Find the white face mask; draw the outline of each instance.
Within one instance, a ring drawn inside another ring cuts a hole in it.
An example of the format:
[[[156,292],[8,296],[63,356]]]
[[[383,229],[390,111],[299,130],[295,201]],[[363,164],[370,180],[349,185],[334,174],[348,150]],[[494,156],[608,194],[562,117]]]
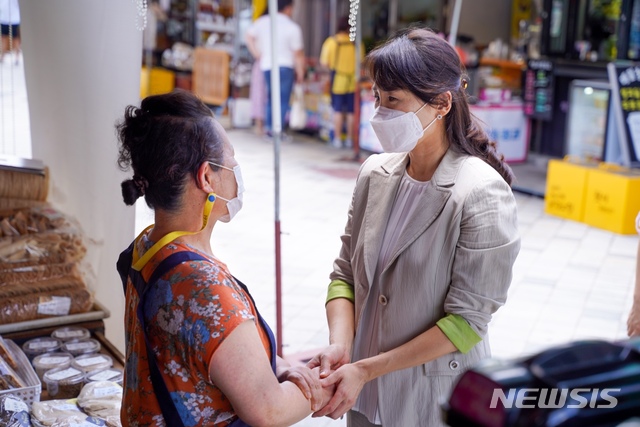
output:
[[[215,196],[227,202],[227,206],[228,214],[223,216],[219,220],[222,222],[228,223],[241,209],[243,204],[243,199],[244,185],[241,172],[240,166],[236,165],[233,169],[212,162],[208,162],[211,164],[233,172],[236,181],[237,187],[237,196],[231,199],[227,199],[223,197],[216,194]]]
[[[374,114],[370,121],[372,127],[384,151],[388,153],[396,153],[409,152],[416,146],[418,141],[429,127],[437,120],[443,118],[439,114],[423,129],[420,120],[417,115],[427,104],[425,103],[417,112],[405,112],[380,106],[376,109]]]

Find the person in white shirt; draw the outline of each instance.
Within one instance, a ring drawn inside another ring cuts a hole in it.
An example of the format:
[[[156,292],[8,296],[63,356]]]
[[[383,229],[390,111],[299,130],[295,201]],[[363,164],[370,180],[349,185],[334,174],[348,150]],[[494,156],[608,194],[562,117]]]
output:
[[[304,75],[304,57],[302,31],[299,25],[291,19],[293,11],[293,0],[278,0],[278,13],[274,19],[277,30],[277,59],[279,68],[280,80],[281,123],[284,130],[285,126],[285,118],[290,105],[291,94],[294,82],[302,82]],[[260,67],[264,74],[267,91],[267,98],[265,114],[265,130],[269,136],[272,130],[271,93],[271,74],[272,64],[271,41],[271,28],[272,18],[267,14],[256,20],[246,33],[247,46],[253,57],[260,63]]]
[[[0,63],[1,63],[6,53],[13,51],[16,53],[16,63],[18,63],[18,57],[20,50],[20,16],[18,0],[0,0],[0,26],[1,38]]]

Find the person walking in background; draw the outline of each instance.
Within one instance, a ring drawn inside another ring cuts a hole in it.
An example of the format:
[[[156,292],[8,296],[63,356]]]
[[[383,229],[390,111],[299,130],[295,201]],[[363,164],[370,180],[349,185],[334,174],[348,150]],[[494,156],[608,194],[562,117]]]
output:
[[[633,304],[627,322],[629,337],[640,336],[640,241],[639,239],[636,260],[635,285]],[[640,213],[639,211],[636,221],[636,229],[640,237]]]
[[[253,121],[255,133],[260,136],[264,135],[264,128],[266,105],[270,100],[267,99],[267,93],[264,73],[261,68],[260,61],[260,56],[259,52],[255,51],[255,46],[251,46],[250,50],[254,60],[251,77],[250,86],[251,118]],[[268,9],[266,3],[263,5],[258,2],[254,2],[254,16],[257,16],[256,20],[268,14]],[[255,13],[260,10],[259,14]]]
[[[517,205],[510,186],[514,175],[469,109],[464,68],[455,49],[435,33],[425,29],[410,29],[400,32],[368,55],[364,65],[373,81],[376,111],[370,122],[385,152],[370,156],[360,168],[339,253],[333,265],[326,305],[331,344],[308,363],[309,368],[319,367],[323,385],[337,387],[333,399],[313,416],[339,417],[348,412],[347,426],[397,426],[430,427],[444,426],[439,405],[461,373],[490,354],[487,330],[493,313],[505,303],[520,242],[517,224]]]
[[[355,44],[349,39],[349,24],[348,17],[342,17],[338,22],[337,33],[332,37],[327,38],[322,46],[320,57],[320,64],[330,70],[331,74],[330,84],[331,102],[333,113],[333,130],[330,137],[333,146],[342,147],[343,126],[346,118],[346,139],[343,144],[349,148],[352,144],[355,92],[358,81],[355,74],[356,70]]]
[[[125,291],[126,368],[121,416],[124,425],[191,426],[198,427],[264,425],[286,426],[303,419],[329,399],[333,390],[321,388],[317,372],[303,366],[293,367],[276,355],[275,340],[269,327],[260,316],[248,290],[213,253],[212,232],[215,225],[231,221],[242,207],[243,184],[240,169],[227,134],[208,108],[192,92],[177,90],[168,94],[146,97],[139,107],[129,106],[117,128],[120,142],[118,164],[124,170],[133,169],[133,177],[121,183],[124,202],[131,206],[141,196],[154,211],[155,223],[144,230],[120,256],[117,266]]]
[[[304,80],[305,64],[302,33],[300,26],[291,19],[293,12],[293,0],[278,0],[278,13],[274,19],[277,30],[276,50],[280,79],[280,98],[281,112],[280,117],[283,131],[285,127],[285,118],[290,106],[290,100],[294,82],[300,83]],[[265,114],[265,130],[268,136],[272,134],[271,85],[272,54],[271,49],[271,17],[267,14],[255,21],[246,33],[246,40],[247,46],[255,60],[259,61],[260,68],[264,72],[267,95]]]
[[[19,64],[19,57],[21,50],[20,25],[20,14],[18,0],[0,0],[0,24],[1,40],[0,63],[2,63],[5,55],[13,51],[15,55],[15,63]]]

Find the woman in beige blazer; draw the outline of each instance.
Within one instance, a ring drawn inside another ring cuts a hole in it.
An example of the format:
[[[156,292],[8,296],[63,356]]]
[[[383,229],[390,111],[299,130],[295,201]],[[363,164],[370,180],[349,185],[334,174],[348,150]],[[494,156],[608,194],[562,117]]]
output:
[[[455,50],[444,40],[429,30],[411,28],[397,35],[367,55],[366,66],[373,80],[377,111],[370,122],[386,154],[373,155],[360,167],[339,255],[335,261],[326,306],[330,332],[330,346],[308,363],[310,367],[320,366],[324,384],[338,386],[333,399],[313,416],[339,417],[348,411],[348,426],[429,427],[444,425],[439,407],[460,373],[490,354],[486,329],[493,313],[504,304],[520,242],[517,227],[516,204],[510,186],[513,175],[469,111],[463,67]]]

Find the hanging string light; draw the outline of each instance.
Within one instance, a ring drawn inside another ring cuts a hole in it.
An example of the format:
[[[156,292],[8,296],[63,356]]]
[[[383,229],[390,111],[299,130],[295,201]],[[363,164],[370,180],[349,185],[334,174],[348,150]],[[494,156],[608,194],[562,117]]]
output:
[[[135,2],[137,11],[136,16],[136,27],[139,31],[143,31],[147,25],[147,18],[148,0],[132,0]]]
[[[350,0],[350,4],[349,23],[350,27],[349,36],[351,42],[355,42],[357,31],[357,18],[360,0]]]

